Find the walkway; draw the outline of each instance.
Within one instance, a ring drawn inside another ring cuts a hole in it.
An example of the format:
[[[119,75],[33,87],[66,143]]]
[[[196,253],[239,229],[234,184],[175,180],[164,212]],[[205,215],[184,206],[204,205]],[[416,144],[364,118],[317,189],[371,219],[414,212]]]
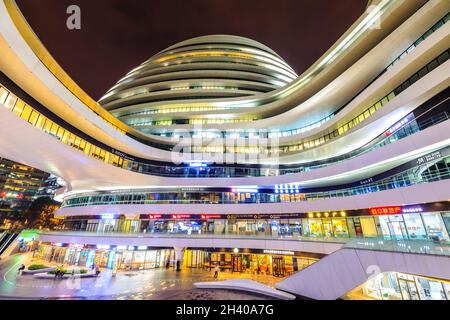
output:
[[[207,290],[195,288],[194,282],[214,281],[212,272],[195,269],[188,269],[178,272],[171,270],[159,269],[131,272],[119,272],[114,278],[109,270],[101,273],[100,277],[92,279],[79,279],[57,280],[37,279],[29,275],[17,276],[17,268],[22,263],[28,265],[32,263],[31,254],[14,255],[0,266],[0,299],[16,298],[27,299],[120,299],[124,300],[135,299],[153,299],[157,300],[166,299],[236,299],[240,300],[259,299],[270,299],[261,295],[223,290]],[[224,280],[241,278],[250,279],[261,282],[272,287],[281,278],[244,274],[219,273],[219,280]]]

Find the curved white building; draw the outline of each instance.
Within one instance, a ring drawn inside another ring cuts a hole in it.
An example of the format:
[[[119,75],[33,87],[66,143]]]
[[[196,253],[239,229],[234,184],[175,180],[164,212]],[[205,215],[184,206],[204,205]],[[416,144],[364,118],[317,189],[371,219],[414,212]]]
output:
[[[172,259],[191,267],[220,264],[224,268],[240,272],[264,265],[265,272],[284,276],[299,271],[291,280],[302,279],[302,268],[363,238],[399,241],[445,242],[450,240],[450,155],[449,112],[450,3],[444,0],[398,1],[384,0],[372,1],[373,10],[365,12],[336,43],[306,71],[299,75],[273,50],[254,40],[228,35],[210,35],[180,42],[154,55],[120,79],[97,103],[66,74],[40,42],[12,0],[2,0],[0,8],[0,156],[32,166],[59,176],[67,182],[67,188],[59,195],[62,205],[57,215],[64,217],[64,231],[56,233],[40,233],[39,238],[41,256],[72,264],[90,264],[94,261],[108,268],[146,268],[162,266]],[[308,297],[308,292],[296,290],[289,277],[279,287]],[[331,293],[321,297],[315,292],[309,296],[316,298],[336,298]],[[435,271],[424,270],[422,274],[428,276]],[[350,283],[362,283],[359,278]]]

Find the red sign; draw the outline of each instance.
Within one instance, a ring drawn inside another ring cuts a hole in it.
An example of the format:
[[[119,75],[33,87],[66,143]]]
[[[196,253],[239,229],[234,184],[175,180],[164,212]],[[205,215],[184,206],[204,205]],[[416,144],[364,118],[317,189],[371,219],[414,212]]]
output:
[[[172,217],[174,219],[189,219],[190,217],[190,215],[186,214],[173,214]]]
[[[221,215],[217,214],[216,215],[212,214],[202,214],[201,217],[201,219],[218,219],[222,218]]]
[[[389,206],[385,207],[369,208],[371,216],[372,215],[380,215],[397,214],[401,213],[401,207],[399,206]]]
[[[148,218],[151,219],[158,219],[162,217],[162,215],[160,214],[152,214],[148,215]]]

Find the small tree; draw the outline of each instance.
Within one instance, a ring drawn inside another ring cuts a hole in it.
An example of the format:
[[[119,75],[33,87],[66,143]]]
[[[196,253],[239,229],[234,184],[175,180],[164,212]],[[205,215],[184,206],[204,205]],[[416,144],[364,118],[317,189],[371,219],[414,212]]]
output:
[[[41,197],[34,200],[24,215],[24,219],[26,222],[26,227],[29,228],[37,228],[35,229],[47,228],[51,229],[55,227],[59,224],[59,219],[56,219],[54,216],[55,211],[60,207],[60,204],[56,201],[49,197]]]

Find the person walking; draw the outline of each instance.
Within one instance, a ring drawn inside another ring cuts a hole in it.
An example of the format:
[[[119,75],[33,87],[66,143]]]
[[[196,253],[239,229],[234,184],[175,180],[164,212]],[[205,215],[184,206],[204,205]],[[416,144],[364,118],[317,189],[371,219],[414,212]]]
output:
[[[25,269],[25,265],[24,264],[20,264],[22,265],[18,268],[18,275],[22,275],[23,270]]]
[[[217,279],[218,277],[219,270],[219,266],[217,264],[214,269],[214,279]]]
[[[96,266],[95,269],[95,273],[97,277],[98,277],[98,276],[100,273],[101,272],[98,266]]]

